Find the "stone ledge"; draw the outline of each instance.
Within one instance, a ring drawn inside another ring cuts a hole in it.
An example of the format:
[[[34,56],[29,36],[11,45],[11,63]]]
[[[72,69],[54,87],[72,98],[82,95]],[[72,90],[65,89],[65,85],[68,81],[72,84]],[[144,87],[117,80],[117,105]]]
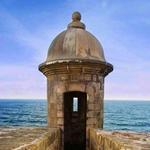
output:
[[[150,150],[150,133],[138,133],[134,132],[120,131],[113,131],[113,132],[101,130],[95,129],[89,129],[89,150]]]
[[[54,128],[31,128],[25,127],[27,128],[0,128],[0,150],[58,150],[60,149],[61,137],[61,133],[60,129]]]

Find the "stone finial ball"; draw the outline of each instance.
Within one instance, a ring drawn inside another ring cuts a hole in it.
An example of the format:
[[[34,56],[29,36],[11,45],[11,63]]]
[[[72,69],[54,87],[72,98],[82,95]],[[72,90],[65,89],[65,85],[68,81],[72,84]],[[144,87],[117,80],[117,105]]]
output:
[[[81,16],[80,12],[74,12],[72,15],[72,20],[75,21],[80,21],[81,20]]]

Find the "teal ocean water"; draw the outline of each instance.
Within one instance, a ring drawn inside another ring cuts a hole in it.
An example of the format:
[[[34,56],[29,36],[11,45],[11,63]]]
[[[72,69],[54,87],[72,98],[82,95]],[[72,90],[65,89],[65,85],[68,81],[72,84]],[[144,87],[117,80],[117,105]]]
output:
[[[104,129],[109,130],[126,130],[142,132],[150,132],[150,101],[106,101],[105,99],[104,108]],[[47,124],[47,101],[45,100],[2,100],[1,98],[0,103],[0,127],[21,126],[46,126]]]

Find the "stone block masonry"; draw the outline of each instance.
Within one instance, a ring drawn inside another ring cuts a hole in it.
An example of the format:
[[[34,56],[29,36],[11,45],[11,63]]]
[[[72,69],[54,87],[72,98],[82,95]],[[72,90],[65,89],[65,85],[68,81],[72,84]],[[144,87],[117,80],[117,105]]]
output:
[[[62,139],[62,134],[61,129],[57,128],[0,128],[0,150],[63,150]],[[88,144],[86,150],[150,150],[150,133],[141,133],[122,131],[111,131],[113,132],[90,128],[88,130],[87,128],[88,136]]]
[[[56,36],[50,45],[46,59],[43,63],[39,65],[39,70],[46,76],[47,80],[47,89],[48,111],[48,127],[53,128],[61,128],[62,132],[62,143],[65,149],[72,149],[71,146],[78,150],[85,150],[86,144],[87,139],[86,132],[88,128],[103,128],[103,108],[104,86],[104,79],[109,73],[113,71],[113,67],[112,64],[108,63],[105,58],[103,49],[100,43],[96,37],[90,33],[85,30],[85,25],[81,21],[81,14],[78,12],[74,12],[72,15],[72,22],[68,25],[67,29]],[[77,110],[75,112],[73,107],[76,101]],[[82,135],[79,134],[82,133]]]
[[[57,128],[1,128],[0,131],[0,150],[60,150],[62,146],[61,145],[61,130]]]
[[[111,131],[113,132],[107,131],[96,129],[89,129],[88,132],[88,139],[89,141],[88,150],[150,150],[150,133],[138,133],[134,132],[120,131]]]

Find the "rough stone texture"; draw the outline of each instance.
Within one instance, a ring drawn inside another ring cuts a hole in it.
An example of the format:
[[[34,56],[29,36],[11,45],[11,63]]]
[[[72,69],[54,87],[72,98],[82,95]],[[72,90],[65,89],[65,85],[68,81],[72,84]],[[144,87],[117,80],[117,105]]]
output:
[[[85,78],[85,80],[81,81],[80,79],[81,75],[80,76],[75,74],[74,73],[74,77],[76,77],[76,81],[72,80],[72,78],[73,76],[69,77],[71,76],[67,74],[62,74],[64,75],[57,75],[49,76],[48,79],[48,85],[52,85],[50,86],[48,86],[48,108],[49,106],[48,113],[48,121],[49,127],[62,127],[63,125],[64,116],[63,99],[63,93],[66,92],[73,91],[77,91],[86,92],[88,96],[87,103],[87,127],[103,128],[102,127],[103,123],[103,96],[100,92],[104,93],[103,92],[103,88],[100,89],[100,84],[103,84],[103,79],[102,77],[101,82],[99,81],[93,81],[92,76],[93,75],[89,75],[87,76],[91,76],[91,80],[86,80],[85,76],[86,77],[87,75],[82,74],[82,77]]]
[[[63,63],[59,64],[55,64],[52,66],[44,68],[44,70],[43,71],[47,78],[47,85],[48,107],[48,125],[50,128],[57,127],[61,128],[63,133],[64,127],[64,93],[67,92],[76,91],[85,92],[87,95],[87,100],[86,121],[86,128],[103,128],[103,108],[104,86],[104,80],[105,74],[103,71],[102,67],[99,66],[99,64],[83,63],[78,63],[70,62],[69,64]]]
[[[60,150],[62,149],[61,140],[61,133],[60,129],[52,128],[0,128],[0,150]],[[150,150],[150,133],[141,133],[122,131],[113,131],[113,132],[95,129],[94,128],[91,128],[87,129],[89,143],[88,141],[87,150]]]
[[[61,148],[61,133],[60,129],[52,128],[0,128],[0,150],[60,150]]]
[[[67,30],[64,31],[59,34],[53,41],[50,46],[48,51],[47,62],[55,60],[73,59],[87,59],[98,60],[104,62],[105,62],[104,53],[103,54],[103,49],[99,41],[90,33],[85,30],[85,26],[81,21],[80,23],[81,18],[81,14],[79,12],[75,12],[72,16],[72,21],[68,26]]]
[[[105,60],[103,49],[100,43],[92,34],[85,30],[84,24],[80,22],[81,16],[79,12],[74,13],[72,18],[73,20],[71,24],[69,24],[68,28],[57,36],[53,41],[48,49],[48,53],[46,61],[39,66],[39,70],[47,77],[47,88],[48,110],[48,126],[51,128],[56,127],[60,127],[63,133],[64,127],[64,93],[67,92],[77,91],[86,93],[87,97],[87,101],[86,120],[86,129],[91,127],[98,128],[103,128],[103,108],[104,86],[104,80],[105,76],[109,74],[113,70],[113,66]]]
[[[89,142],[88,150],[150,150],[150,133],[142,133],[119,131],[112,131],[114,132],[100,130],[96,129],[90,129],[88,130]]]

